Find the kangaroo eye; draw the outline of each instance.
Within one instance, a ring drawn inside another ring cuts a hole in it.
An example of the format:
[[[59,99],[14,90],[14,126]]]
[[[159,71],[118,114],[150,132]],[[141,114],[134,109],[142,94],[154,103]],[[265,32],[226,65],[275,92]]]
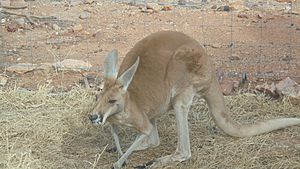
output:
[[[117,100],[109,100],[108,103],[112,104],[116,103]]]

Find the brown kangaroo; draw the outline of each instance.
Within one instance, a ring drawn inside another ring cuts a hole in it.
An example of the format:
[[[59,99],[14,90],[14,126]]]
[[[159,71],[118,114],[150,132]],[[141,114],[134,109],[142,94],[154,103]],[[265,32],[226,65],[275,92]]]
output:
[[[111,51],[106,57],[104,65],[104,71],[105,81],[103,91],[100,95],[100,99],[96,104],[89,117],[93,124],[103,124],[107,121],[112,125],[112,134],[115,141],[118,152],[121,157],[114,165],[114,168],[120,168],[131,153],[136,150],[142,150],[152,146],[158,146],[160,142],[155,119],[160,117],[164,113],[172,109],[174,110],[176,117],[178,136],[178,144],[175,153],[155,160],[151,167],[159,166],[169,162],[188,160],[191,156],[188,123],[188,112],[194,96],[197,94],[205,99],[218,127],[231,136],[240,137],[247,137],[268,132],[290,126],[300,124],[300,118],[285,118],[270,120],[249,125],[240,125],[232,120],[227,111],[219,84],[216,79],[215,70],[210,59],[203,48],[197,41],[182,33],[171,31],[162,31],[150,35],[138,42],[126,55],[118,72],[117,67],[118,56],[116,50]],[[132,127],[140,132],[136,139],[124,154],[122,151],[116,131],[116,124],[120,124]]]

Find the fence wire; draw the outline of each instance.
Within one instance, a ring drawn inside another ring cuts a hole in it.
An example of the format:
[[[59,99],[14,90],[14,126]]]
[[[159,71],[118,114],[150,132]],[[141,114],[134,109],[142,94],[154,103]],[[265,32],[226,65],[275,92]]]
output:
[[[26,1],[28,9],[13,10],[13,13],[24,14],[25,17],[4,13],[11,10],[1,6],[0,49],[0,74],[9,74],[6,70],[11,66],[22,62],[26,68],[30,63],[40,65],[47,63],[51,64],[66,59],[75,59],[87,61],[94,66],[90,70],[100,72],[102,59],[108,51],[115,48],[120,49],[120,55],[124,56],[129,49],[140,39],[154,32],[162,30],[174,30],[184,32],[197,40],[206,48],[209,55],[213,58],[217,68],[223,71],[226,77],[240,77],[244,73],[253,78],[280,79],[287,76],[300,79],[300,20],[299,15],[300,1],[289,1],[282,3],[267,0],[263,1],[217,1],[210,0],[187,1],[183,0],[173,1],[148,1],[138,0],[124,1],[120,0],[106,1],[95,0],[90,4],[79,3],[71,6],[76,0],[63,1],[59,0],[46,0],[42,1]],[[14,29],[14,20],[27,23],[13,31],[7,29]],[[79,24],[83,27],[78,34],[69,30]],[[89,15],[89,19],[78,19],[79,12],[85,12]],[[37,25],[30,25],[27,16],[32,16]],[[61,79],[60,83],[65,83],[65,72],[59,72]],[[242,8],[232,9],[232,4],[237,4],[241,2]],[[56,13],[56,7],[64,8],[69,15],[60,10]],[[160,11],[149,11],[156,6]],[[165,11],[161,11],[162,7],[168,7]],[[55,19],[47,16],[55,16]],[[41,7],[45,5],[50,8]],[[41,16],[37,19],[36,15]]]

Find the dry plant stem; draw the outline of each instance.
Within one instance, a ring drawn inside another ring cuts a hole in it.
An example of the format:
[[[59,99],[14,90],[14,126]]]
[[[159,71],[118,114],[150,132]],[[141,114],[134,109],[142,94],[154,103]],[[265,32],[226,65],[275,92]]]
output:
[[[2,10],[1,12],[4,14],[14,15],[19,16],[25,17],[30,23],[30,24],[35,25],[37,24],[30,18],[32,17],[36,17],[34,16],[23,14],[18,13],[10,11]]]
[[[55,19],[55,17],[51,16],[42,16],[32,15],[28,15],[29,17],[39,19]],[[26,14],[22,14],[10,11],[4,10],[0,11],[5,14],[15,15],[19,16],[23,16],[26,17]]]
[[[84,76],[84,80],[85,86],[87,89],[90,89],[90,85],[86,76]]]
[[[24,9],[28,7],[27,5],[23,6],[6,6],[2,5],[1,7],[3,8],[10,9]]]
[[[95,167],[96,167],[98,163],[100,158],[106,149],[108,145],[108,143],[104,148],[101,153],[96,155],[97,158],[95,160],[93,164],[93,169],[95,169]]]
[[[30,23],[31,24],[36,25],[36,23],[30,18],[41,19],[55,19],[55,17],[51,16],[44,16],[46,17],[42,16],[30,15],[18,13],[10,11],[5,10],[1,10],[2,13],[4,14],[13,15],[25,17]]]
[[[94,100],[94,94],[83,87],[75,88],[68,92],[60,93],[47,93],[52,88],[40,88],[29,93],[16,91],[0,91],[0,159],[1,167],[14,169],[19,168],[61,168],[92,168],[111,168],[111,164],[115,162],[117,155],[105,152],[101,153],[103,149],[107,150],[113,144],[109,128],[90,128],[79,123],[81,112],[83,116]],[[240,139],[224,136],[218,129],[214,130],[215,125],[207,110],[205,102],[196,96],[189,114],[189,126],[191,130],[191,148],[194,156],[186,163],[178,163],[165,168],[203,168],[207,169],[224,168],[237,168],[241,169],[252,168],[299,168],[300,134],[298,126],[265,135]],[[251,123],[261,118],[268,119],[285,116],[287,114],[294,116],[299,116],[299,106],[291,104],[288,100],[281,101],[277,100],[271,100],[262,95],[246,94],[239,93],[236,95],[225,97],[226,102],[234,119],[242,123]],[[161,138],[161,146],[143,151],[136,151],[124,168],[130,169],[154,159],[159,155],[172,152],[170,145],[176,142],[176,136],[175,117],[173,113],[162,117],[159,121]],[[136,133],[121,129],[118,135],[125,141],[122,147],[125,151],[130,140]],[[31,109],[30,105],[37,105],[42,103],[45,105]],[[25,154],[35,151],[35,155]],[[256,115],[259,109],[261,116]],[[74,156],[74,152],[78,152],[78,156]],[[99,145],[99,149],[93,148]]]

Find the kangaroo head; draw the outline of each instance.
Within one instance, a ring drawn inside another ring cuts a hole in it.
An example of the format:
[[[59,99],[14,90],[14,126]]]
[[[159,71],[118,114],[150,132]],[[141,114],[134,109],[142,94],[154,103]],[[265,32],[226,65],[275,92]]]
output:
[[[137,69],[139,62],[139,58],[137,58],[136,62],[130,67],[121,75],[117,77],[118,73],[117,68],[118,55],[116,50],[113,50],[106,56],[104,64],[104,75],[105,81],[103,90],[99,96],[94,108],[90,113],[89,118],[93,124],[104,124],[108,118],[119,113],[124,112],[124,108],[126,103],[126,95],[128,87],[130,84]]]

